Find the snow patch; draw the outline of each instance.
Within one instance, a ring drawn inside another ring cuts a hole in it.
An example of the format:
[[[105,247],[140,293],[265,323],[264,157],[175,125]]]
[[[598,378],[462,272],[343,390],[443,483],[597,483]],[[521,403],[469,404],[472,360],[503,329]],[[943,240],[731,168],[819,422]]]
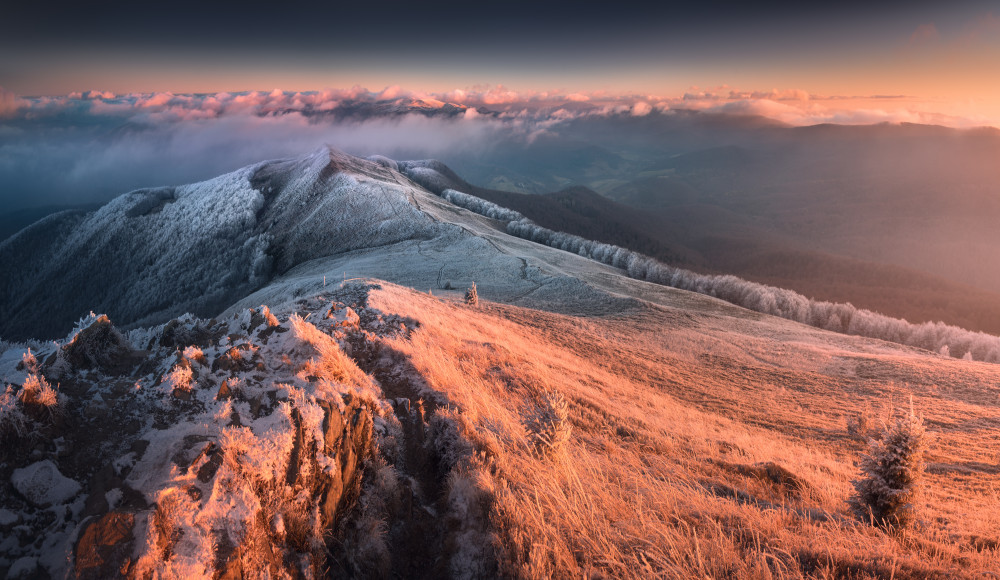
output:
[[[14,562],[8,571],[7,578],[11,579],[30,578],[34,577],[37,572],[38,562],[37,558],[29,557],[22,557]]]
[[[13,512],[7,509],[0,509],[0,527],[6,527],[10,526],[14,524],[18,521],[18,516]]]
[[[20,469],[15,469],[11,477],[11,481],[16,490],[30,502],[35,505],[41,507],[64,503],[78,493],[81,488],[79,483],[62,475],[57,466],[50,460],[43,460]]]

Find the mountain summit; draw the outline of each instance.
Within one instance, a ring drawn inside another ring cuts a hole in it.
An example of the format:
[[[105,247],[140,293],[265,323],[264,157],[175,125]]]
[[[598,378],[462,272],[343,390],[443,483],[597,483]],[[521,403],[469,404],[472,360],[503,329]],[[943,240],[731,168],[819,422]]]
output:
[[[65,212],[47,217],[0,244],[0,274],[7,282],[0,290],[0,336],[9,340],[61,336],[72,322],[91,309],[105,312],[124,327],[157,324],[186,312],[209,317],[300,265],[321,258],[340,257],[346,274],[379,274],[416,287],[436,287],[449,280],[466,280],[474,273],[505,279],[491,263],[497,260],[509,263],[515,276],[499,283],[498,296],[513,297],[538,287],[531,267],[493,243],[497,237],[519,246],[525,244],[506,235],[496,223],[448,204],[409,178],[424,180],[438,175],[436,162],[397,163],[385,158],[359,159],[325,147],[306,157],[259,163],[207,181],[183,186],[138,190],[122,195],[94,212]],[[430,269],[415,268],[412,260],[435,263]],[[459,269],[455,259],[471,261]],[[456,255],[445,258],[444,247]]]

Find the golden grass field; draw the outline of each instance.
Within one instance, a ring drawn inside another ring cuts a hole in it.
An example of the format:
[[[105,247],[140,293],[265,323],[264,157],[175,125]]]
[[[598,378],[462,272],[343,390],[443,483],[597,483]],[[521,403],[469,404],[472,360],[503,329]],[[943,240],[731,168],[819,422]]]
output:
[[[477,451],[455,468],[449,481],[451,495],[462,493],[488,517],[500,574],[527,578],[990,578],[1000,572],[1000,457],[1000,366],[957,360],[883,342],[828,333],[677,291],[635,282],[637,290],[655,295],[655,302],[626,301],[607,314],[559,314],[482,301],[477,308],[462,303],[458,292],[434,296],[386,284],[369,296],[369,306],[421,322],[409,338],[393,338],[388,345],[409,359],[424,383],[442,396],[435,412],[453,418]],[[890,533],[858,519],[848,505],[866,438],[847,429],[861,414],[876,430],[892,412],[908,411],[911,399],[916,413],[924,415],[930,436],[924,497],[915,529]],[[525,427],[549,391],[566,400],[572,429],[570,439],[555,452],[538,453]]]

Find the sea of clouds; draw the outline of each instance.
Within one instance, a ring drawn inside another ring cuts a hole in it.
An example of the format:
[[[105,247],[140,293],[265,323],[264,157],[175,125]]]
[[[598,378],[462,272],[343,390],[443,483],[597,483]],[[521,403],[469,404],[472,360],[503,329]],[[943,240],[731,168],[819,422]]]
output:
[[[0,88],[0,204],[10,210],[47,205],[103,202],[131,189],[185,183],[205,179],[266,159],[297,156],[326,143],[356,155],[381,154],[397,158],[448,157],[449,152],[473,153],[501,140],[522,139],[527,143],[548,132],[558,132],[561,124],[587,116],[620,116],[628,118],[670,114],[680,110],[735,115],[759,115],[792,125],[820,123],[869,123],[887,121],[933,122],[941,120],[903,110],[834,108],[830,104],[844,101],[795,91],[694,90],[674,99],[647,95],[614,96],[603,93],[518,92],[499,85],[437,93],[419,93],[391,86],[378,92],[360,88],[302,92],[286,91],[199,94],[82,92],[61,96],[20,97]]]

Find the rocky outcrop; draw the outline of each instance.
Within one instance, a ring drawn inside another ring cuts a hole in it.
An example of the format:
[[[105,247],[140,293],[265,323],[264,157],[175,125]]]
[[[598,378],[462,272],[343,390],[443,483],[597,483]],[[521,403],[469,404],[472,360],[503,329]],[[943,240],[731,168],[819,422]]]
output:
[[[0,578],[11,572],[87,578],[198,576],[219,578],[274,577],[318,577],[333,565],[330,542],[340,542],[362,497],[362,480],[371,476],[374,452],[400,430],[398,421],[376,382],[346,352],[369,352],[363,344],[384,335],[401,336],[414,322],[370,312],[363,305],[364,289],[345,288],[331,304],[331,295],[301,300],[277,317],[264,307],[243,310],[230,317],[207,321],[186,315],[159,327],[120,334],[105,315],[86,318],[68,338],[25,356],[17,371],[31,379],[7,389],[5,403],[23,416],[28,384],[49,384],[58,397],[52,419],[41,423],[24,415],[25,428],[9,437],[12,444],[0,448],[0,480],[12,482],[0,490],[5,510],[0,527],[12,536],[0,546]],[[396,481],[391,469],[381,476],[388,484]],[[381,527],[365,527],[376,539]],[[310,323],[297,312],[313,313]]]
[[[76,545],[74,553],[74,574],[81,580],[99,580],[126,577],[132,563],[131,559],[134,543],[135,514],[126,512],[112,511],[86,525]]]
[[[108,374],[115,375],[125,374],[133,369],[132,349],[106,315],[101,315],[86,327],[80,330],[69,343],[64,346],[62,354],[73,369],[98,369]]]
[[[214,575],[218,578],[248,578],[258,576],[260,564],[264,565],[274,574],[288,573],[294,577],[308,576],[308,568],[319,569],[317,560],[325,559],[325,553],[312,552],[302,536],[304,528],[311,524],[330,531],[341,520],[347,507],[357,498],[364,461],[371,455],[373,448],[373,421],[370,406],[356,397],[344,395],[342,407],[331,401],[316,401],[323,412],[321,438],[316,438],[301,410],[295,408],[292,413],[293,441],[282,487],[295,492],[276,499],[266,485],[260,498],[262,502],[271,500],[273,508],[267,511],[267,525],[257,530],[269,538],[265,549],[254,558],[246,554],[255,544],[230,537],[222,538],[216,553]],[[309,522],[309,510],[303,510],[302,497],[310,498],[304,504],[315,509],[319,521]],[[311,565],[303,569],[302,561],[309,561]],[[298,567],[288,565],[299,561]]]

